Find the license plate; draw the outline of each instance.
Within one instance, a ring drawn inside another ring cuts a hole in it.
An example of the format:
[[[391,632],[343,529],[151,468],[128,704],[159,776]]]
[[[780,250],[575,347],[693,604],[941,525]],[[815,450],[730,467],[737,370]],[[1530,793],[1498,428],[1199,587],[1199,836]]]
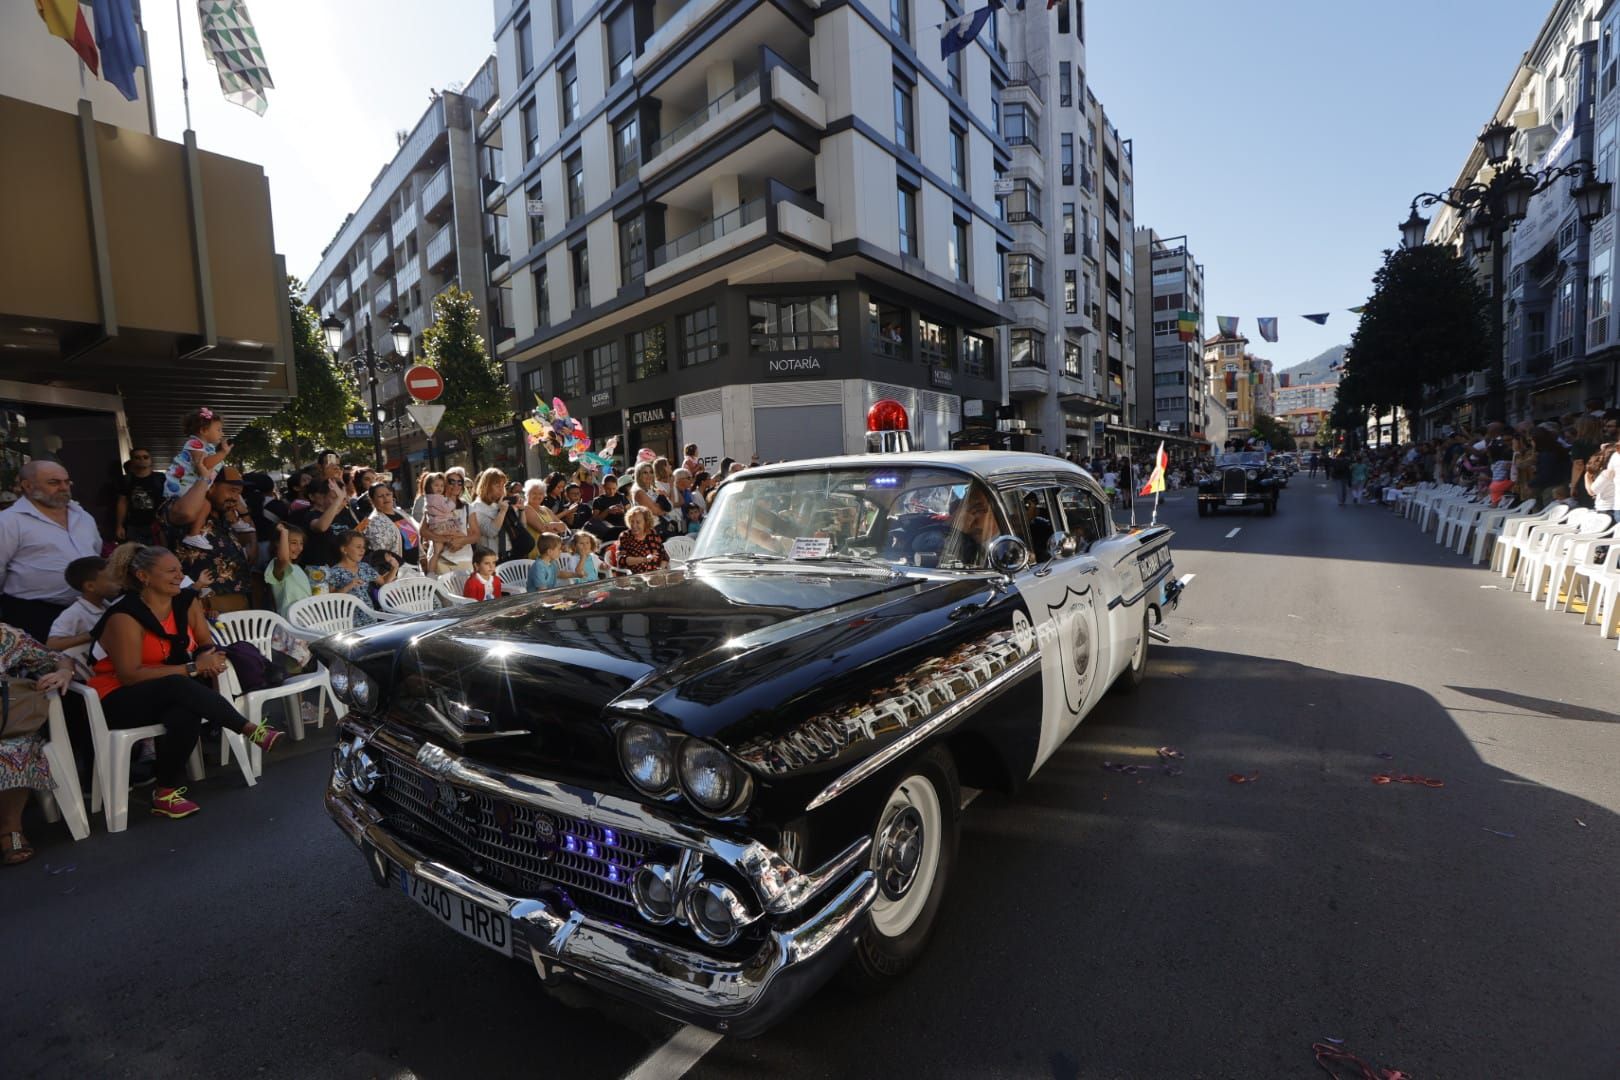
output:
[[[1225,501],[1226,505],[1241,505],[1243,501],[1242,496],[1228,496]]]
[[[507,957],[512,955],[510,920],[505,913],[467,899],[400,869],[402,891],[424,911],[455,931]]]

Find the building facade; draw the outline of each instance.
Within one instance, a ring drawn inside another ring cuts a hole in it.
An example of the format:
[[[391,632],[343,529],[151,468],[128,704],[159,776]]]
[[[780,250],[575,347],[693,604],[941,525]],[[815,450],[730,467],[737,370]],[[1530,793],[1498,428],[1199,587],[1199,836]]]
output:
[[[1248,438],[1252,433],[1256,413],[1270,413],[1262,406],[1269,403],[1269,394],[1262,380],[1269,375],[1270,363],[1248,352],[1248,340],[1245,336],[1221,334],[1206,340],[1204,346],[1204,361],[1210,393],[1224,404],[1226,412],[1226,438],[1220,441],[1210,440],[1217,450],[1224,441]]]
[[[1277,387],[1275,405],[1278,416],[1300,409],[1308,409],[1331,413],[1336,403],[1338,386],[1335,382],[1296,384],[1289,382]]]
[[[1136,319],[1136,396],[1140,425],[1160,432],[1171,446],[1186,451],[1201,449],[1206,441],[1204,403],[1205,367],[1201,335],[1183,341],[1177,319],[1183,309],[1197,314],[1201,324],[1204,299],[1203,268],[1192,255],[1185,236],[1162,238],[1151,228],[1136,228],[1134,239],[1137,306]]]
[[[384,358],[394,353],[388,327],[397,320],[409,327],[415,342],[432,320],[434,296],[452,286],[460,286],[482,302],[488,294],[482,230],[484,197],[476,131],[499,94],[493,57],[481,67],[462,91],[439,91],[391,161],[381,170],[361,206],[344,221],[306,282],[306,299],[324,318],[335,315],[344,325],[343,359],[364,351],[368,333],[372,347]],[[425,465],[429,441],[408,419],[401,371],[382,379],[377,398],[390,419],[384,426],[384,448],[390,468]],[[480,465],[522,466],[514,424],[500,424],[475,459]],[[462,464],[473,460],[470,447],[445,444],[445,460]],[[479,330],[493,348],[496,330],[486,312]]]
[[[996,327],[1005,321],[1012,227],[996,214],[995,181],[1014,153],[997,115],[1013,81],[998,44],[1007,12],[964,51],[942,61],[937,28],[948,9],[932,0],[896,0],[884,10],[716,0],[660,3],[496,0],[496,53],[504,96],[485,135],[493,301],[511,335],[497,334],[497,351],[517,375],[519,405],[560,396],[596,440],[619,434],[622,454],[648,448],[672,458],[690,441],[709,465],[724,457],[769,460],[864,449],[864,413],[875,400],[894,397],[907,406],[919,447],[944,448],[968,417],[992,418],[1002,395]]]

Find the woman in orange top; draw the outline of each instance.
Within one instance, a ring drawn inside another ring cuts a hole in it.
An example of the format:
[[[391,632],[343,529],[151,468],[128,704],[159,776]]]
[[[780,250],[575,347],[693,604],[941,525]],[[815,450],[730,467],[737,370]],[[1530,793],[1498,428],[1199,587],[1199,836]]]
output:
[[[116,730],[162,723],[167,731],[158,737],[152,814],[173,818],[186,817],[200,809],[180,785],[186,762],[195,747],[203,720],[243,734],[268,752],[283,735],[264,724],[250,725],[228,700],[200,679],[220,675],[228,664],[224,653],[213,646],[210,629],[194,593],[180,588],[183,575],[178,558],[164,547],[143,547],[131,558],[126,593],[102,618],[93,632],[99,657],[89,684],[99,694],[108,726]]]

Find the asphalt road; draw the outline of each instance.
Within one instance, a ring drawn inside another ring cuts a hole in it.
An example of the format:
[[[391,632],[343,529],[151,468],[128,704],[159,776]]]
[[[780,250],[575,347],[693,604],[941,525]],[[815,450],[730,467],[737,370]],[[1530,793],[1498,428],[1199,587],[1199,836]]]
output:
[[[400,898],[379,892],[320,807],[329,740],[319,733],[270,766],[255,790],[220,772],[194,789],[205,813],[179,823],[135,815],[128,833],[72,844],[58,825],[32,829],[41,855],[27,867],[0,871],[0,942],[11,987],[0,1073],[10,1076],[617,1077],[628,1073],[706,1077],[1303,1077],[1315,1074],[1309,1046],[1322,1038],[1415,1077],[1613,1077],[1620,1073],[1620,722],[1614,690],[1620,655],[1574,615],[1548,614],[1376,507],[1337,507],[1327,484],[1296,477],[1277,516],[1196,518],[1189,495],[1172,496],[1160,516],[1177,529],[1176,572],[1196,575],[1137,696],[1107,700],[1016,798],[985,794],[967,810],[956,878],[926,961],[888,996],[866,1000],[830,987],[771,1033],[750,1042],[695,1040],[668,1022],[626,1011],[564,1006],[544,996],[529,973],[427,923]],[[1119,775],[1102,762],[1150,762],[1163,744],[1184,752],[1184,774]],[[1444,788],[1371,783],[1384,770],[1443,778]]]

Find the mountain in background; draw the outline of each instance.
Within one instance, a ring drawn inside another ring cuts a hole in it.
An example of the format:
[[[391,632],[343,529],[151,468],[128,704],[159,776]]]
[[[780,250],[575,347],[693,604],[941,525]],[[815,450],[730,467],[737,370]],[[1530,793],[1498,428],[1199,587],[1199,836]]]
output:
[[[1341,364],[1348,349],[1348,345],[1337,345],[1309,360],[1277,371],[1277,375],[1287,374],[1291,376],[1290,382],[1296,385],[1324,382],[1338,382],[1343,368],[1330,368],[1330,365]]]

